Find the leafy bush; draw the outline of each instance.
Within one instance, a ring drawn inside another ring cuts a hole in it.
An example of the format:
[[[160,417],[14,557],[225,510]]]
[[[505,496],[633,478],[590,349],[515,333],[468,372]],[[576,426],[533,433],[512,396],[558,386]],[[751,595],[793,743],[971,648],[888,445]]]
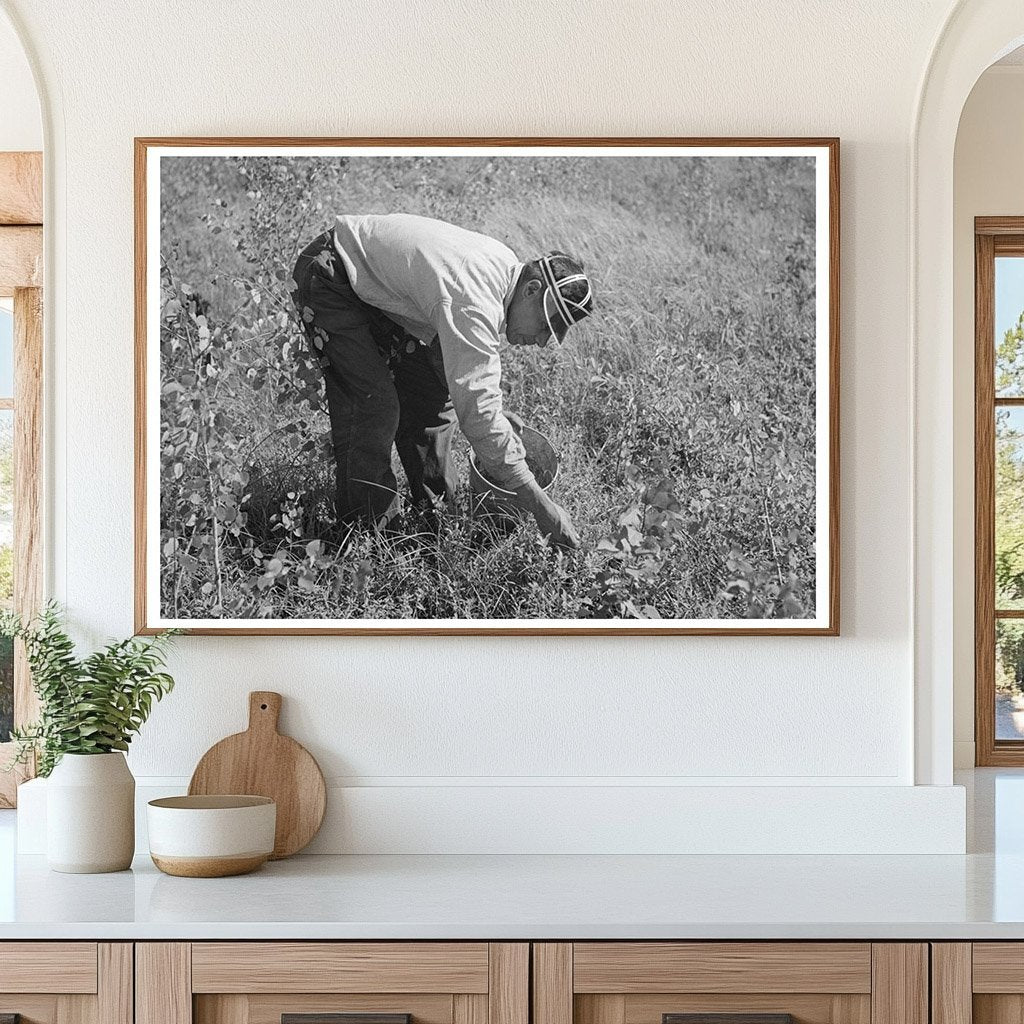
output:
[[[160,671],[173,630],[149,639],[133,638],[113,643],[80,659],[75,655],[74,644],[63,627],[57,607],[51,602],[33,623],[23,623],[13,611],[0,612],[0,636],[23,641],[35,691],[40,699],[41,711],[39,721],[23,729],[14,729],[11,734],[17,748],[14,764],[23,762],[36,752],[38,773],[47,777],[65,754],[93,754],[126,751],[133,735],[151,714],[152,704],[171,691],[174,684],[170,675]]]

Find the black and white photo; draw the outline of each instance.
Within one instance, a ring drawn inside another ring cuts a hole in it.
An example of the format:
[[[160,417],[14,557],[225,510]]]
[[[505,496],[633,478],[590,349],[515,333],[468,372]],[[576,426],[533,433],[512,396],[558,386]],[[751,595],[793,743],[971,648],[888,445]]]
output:
[[[200,632],[816,632],[837,633],[837,143],[833,140],[586,140],[495,142],[487,140],[290,141],[137,139],[138,626],[145,631],[177,626]]]

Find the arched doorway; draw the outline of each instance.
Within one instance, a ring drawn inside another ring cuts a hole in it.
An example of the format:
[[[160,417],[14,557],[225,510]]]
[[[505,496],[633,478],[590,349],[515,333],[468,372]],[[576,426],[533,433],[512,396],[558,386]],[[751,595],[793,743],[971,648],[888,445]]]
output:
[[[977,78],[998,58],[1024,42],[1024,9],[1018,0],[963,0],[951,13],[940,34],[923,79],[911,137],[910,306],[914,366],[914,634],[916,751],[915,778],[919,784],[947,785],[953,781],[954,594],[956,586],[973,586],[973,581],[959,578],[954,569],[953,381],[954,377],[954,245],[953,212],[954,150],[961,113]]]

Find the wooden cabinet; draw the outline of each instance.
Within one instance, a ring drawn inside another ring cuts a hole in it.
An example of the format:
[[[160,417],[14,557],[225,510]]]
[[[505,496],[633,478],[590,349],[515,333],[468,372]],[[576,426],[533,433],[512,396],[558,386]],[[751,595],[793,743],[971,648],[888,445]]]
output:
[[[0,1016],[19,1013],[22,1024],[1022,1024],[1024,1020],[1024,943],[718,942],[223,942],[20,942],[0,943]]]
[[[539,943],[533,946],[533,1024],[788,1024],[787,1014],[794,1024],[928,1024],[928,947],[922,943],[653,942]]]
[[[977,942],[973,943],[936,943],[932,945],[933,1007],[934,1024],[1018,1024],[1024,1020],[1024,942]]]
[[[207,943],[139,943],[136,948],[136,1024],[404,1024],[407,1014],[409,1024],[529,1024],[529,945],[525,943],[448,942],[347,943],[343,942],[211,942]]]
[[[13,1018],[23,1024],[132,1024],[132,943],[61,942],[0,942],[0,1018]]]

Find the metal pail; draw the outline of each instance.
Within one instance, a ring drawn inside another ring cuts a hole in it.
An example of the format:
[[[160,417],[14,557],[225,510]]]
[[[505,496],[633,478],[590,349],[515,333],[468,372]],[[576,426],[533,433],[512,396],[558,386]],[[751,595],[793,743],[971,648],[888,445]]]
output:
[[[525,447],[527,464],[533,473],[539,486],[548,494],[557,480],[560,466],[558,455],[550,441],[541,433],[525,425],[520,435]],[[488,479],[477,464],[475,453],[470,452],[470,487],[476,498],[475,503],[480,510],[499,513],[522,512],[518,505],[515,493],[502,488]]]

